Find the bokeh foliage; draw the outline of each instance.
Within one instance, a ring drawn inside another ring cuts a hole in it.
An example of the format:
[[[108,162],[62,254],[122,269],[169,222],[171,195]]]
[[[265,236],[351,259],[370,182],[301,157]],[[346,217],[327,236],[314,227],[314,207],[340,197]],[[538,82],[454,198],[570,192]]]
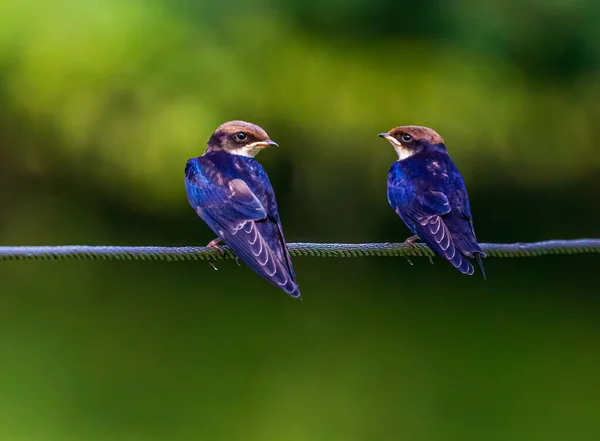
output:
[[[0,4],[0,234],[1,244],[204,244],[213,237],[187,205],[183,188],[183,167],[187,158],[201,154],[208,136],[223,120],[244,119],[261,124],[282,147],[260,154],[276,190],[289,241],[401,241],[407,231],[385,201],[385,176],[394,152],[375,135],[398,124],[423,124],[440,131],[467,181],[479,237],[485,241],[519,241],[600,236],[598,189],[600,125],[600,4],[591,0],[452,2],[395,2],[387,0],[255,2],[91,0],[5,1]],[[221,264],[217,273],[202,263],[8,263],[0,265],[1,359],[0,439],[109,439],[372,440],[596,440],[600,434],[597,368],[600,361],[596,270],[599,259],[589,256],[488,262],[488,281],[462,277],[441,262],[410,265],[399,259],[320,260],[294,259],[305,300],[295,303],[232,261]]]

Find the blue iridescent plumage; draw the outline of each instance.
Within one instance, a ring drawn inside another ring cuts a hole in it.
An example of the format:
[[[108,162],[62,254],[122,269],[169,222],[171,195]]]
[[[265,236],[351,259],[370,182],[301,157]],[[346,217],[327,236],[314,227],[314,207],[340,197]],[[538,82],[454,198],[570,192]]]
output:
[[[387,191],[389,204],[415,235],[423,241],[435,252],[447,260],[462,273],[471,275],[475,272],[470,259],[475,257],[485,278],[483,266],[481,259],[485,254],[479,245],[475,235],[471,211],[465,184],[461,175],[448,154],[442,139],[433,130],[422,127],[403,126],[380,135],[390,141],[399,155],[399,160],[394,163],[389,170]]]
[[[248,152],[248,147],[275,145],[262,129],[251,124],[238,121],[233,121],[220,127],[211,138],[208,149],[203,156],[191,159],[187,162],[185,172],[185,183],[188,200],[191,206],[208,225],[232,250],[236,255],[257,273],[293,297],[300,297],[300,293],[283,233],[273,189],[266,173],[262,166],[252,157],[259,150]],[[244,133],[245,139],[237,139],[238,133]]]

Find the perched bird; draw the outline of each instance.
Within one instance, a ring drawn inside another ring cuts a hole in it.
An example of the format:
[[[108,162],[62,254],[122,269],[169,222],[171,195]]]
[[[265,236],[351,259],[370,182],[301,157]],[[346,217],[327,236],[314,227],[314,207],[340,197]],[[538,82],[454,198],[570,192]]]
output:
[[[257,153],[268,146],[278,146],[261,127],[244,121],[230,121],[221,125],[210,138],[205,152],[202,156],[188,160],[185,170],[185,185],[189,203],[198,214],[219,237],[207,245],[220,249],[218,243],[224,241],[239,258],[258,274],[293,297],[301,297],[284,236],[273,189],[265,170],[254,158]]]
[[[447,260],[462,273],[472,275],[475,270],[469,258],[476,258],[485,279],[485,274],[481,258],[486,256],[476,239],[468,196],[463,179],[450,157],[442,139],[433,129],[417,126],[401,126],[379,135],[391,143],[398,155],[399,160],[393,163],[389,171],[387,189],[388,201],[392,208],[402,219],[414,235],[405,241],[410,244],[419,239],[425,242],[433,251]]]

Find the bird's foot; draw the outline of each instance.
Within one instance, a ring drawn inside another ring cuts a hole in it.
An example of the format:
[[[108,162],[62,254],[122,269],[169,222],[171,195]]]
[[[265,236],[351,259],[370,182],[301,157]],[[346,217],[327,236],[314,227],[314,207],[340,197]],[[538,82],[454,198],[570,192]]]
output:
[[[207,244],[207,247],[216,249],[222,253],[224,256],[226,252],[225,249],[218,245],[222,241],[221,237],[213,240]],[[209,261],[209,265],[215,270],[219,270],[218,269],[213,261]]]
[[[218,244],[222,242],[222,240],[221,238],[217,238],[208,243],[207,246],[208,247],[217,249],[219,251],[224,254],[226,253],[225,249],[218,245]]]
[[[405,240],[404,244],[405,244],[411,248],[414,249],[416,248],[415,242],[421,239],[419,237],[418,235],[414,235]],[[433,256],[431,255],[426,256],[428,257],[430,264],[434,264]]]
[[[415,242],[420,239],[418,235],[415,235],[408,238],[404,241],[404,244],[414,249],[416,247],[414,243]]]
[[[404,241],[404,244],[408,246],[409,248],[414,249],[416,248],[414,242],[420,239],[419,238],[417,235],[415,235],[408,238]],[[411,260],[407,257],[406,259],[411,266],[413,266],[414,265]]]
[[[217,238],[210,242],[207,246],[208,247],[216,249],[222,253],[224,255],[226,254],[226,250],[222,247],[218,245],[222,240],[221,238]],[[235,261],[240,268],[242,265],[239,260],[239,259],[236,255],[235,257]],[[214,262],[210,262],[211,265],[216,271],[217,269],[215,265]]]

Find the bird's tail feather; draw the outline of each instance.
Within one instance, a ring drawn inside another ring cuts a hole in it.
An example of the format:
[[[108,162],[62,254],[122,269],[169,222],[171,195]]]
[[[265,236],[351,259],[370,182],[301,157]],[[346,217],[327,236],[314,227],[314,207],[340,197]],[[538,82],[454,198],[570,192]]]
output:
[[[486,276],[482,260],[482,257],[480,253],[475,253],[475,256],[477,260],[479,268],[483,276],[484,280],[486,280]]]
[[[456,254],[457,258],[448,261],[462,273],[468,275],[472,275],[474,272],[474,268],[468,258],[461,253],[457,251]]]

